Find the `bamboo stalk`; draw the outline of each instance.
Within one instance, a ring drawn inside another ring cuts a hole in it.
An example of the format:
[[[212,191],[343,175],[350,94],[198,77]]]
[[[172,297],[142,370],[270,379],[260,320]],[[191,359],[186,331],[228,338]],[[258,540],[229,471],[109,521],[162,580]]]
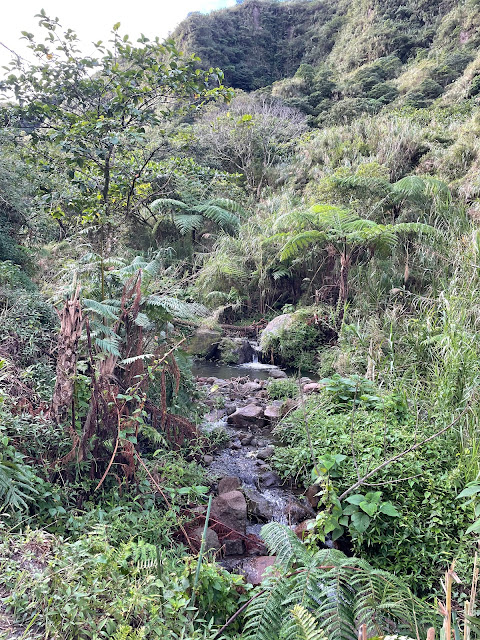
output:
[[[195,605],[196,595],[196,591],[200,574],[201,567],[206,543],[206,539],[208,527],[213,496],[210,495],[207,509],[204,527],[202,535],[201,543],[193,585],[191,605],[193,609]]]

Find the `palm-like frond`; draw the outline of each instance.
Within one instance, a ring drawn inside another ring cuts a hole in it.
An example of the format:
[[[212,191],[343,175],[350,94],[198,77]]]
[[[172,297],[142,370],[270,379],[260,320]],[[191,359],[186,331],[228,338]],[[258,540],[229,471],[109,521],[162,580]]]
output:
[[[181,319],[193,319],[207,316],[209,312],[206,307],[198,303],[189,303],[167,295],[151,295],[144,301],[147,306],[163,307],[163,309],[174,317]]]
[[[421,627],[427,612],[426,606],[413,596],[410,590],[401,580],[387,572],[374,569],[364,560],[347,557],[338,550],[322,550],[314,554],[306,549],[291,530],[277,523],[270,523],[262,528],[262,535],[271,553],[277,556],[278,572],[271,575],[264,583],[264,591],[248,608],[245,629],[246,640],[276,640],[280,638],[306,638],[305,633],[318,634],[320,628],[329,640],[355,640],[357,636],[356,628],[365,622],[370,632],[377,634],[397,630],[415,633],[417,625]],[[292,610],[297,611],[297,618],[291,614]],[[307,611],[310,615],[305,617],[302,611]]]
[[[112,304],[105,302],[100,302],[95,300],[84,298],[82,301],[84,310],[93,312],[94,313],[101,317],[108,318],[114,320],[118,320],[118,308]]]

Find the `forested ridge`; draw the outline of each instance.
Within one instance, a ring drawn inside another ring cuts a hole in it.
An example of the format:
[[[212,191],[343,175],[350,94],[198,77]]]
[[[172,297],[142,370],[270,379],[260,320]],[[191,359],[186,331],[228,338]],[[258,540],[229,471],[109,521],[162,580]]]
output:
[[[357,640],[389,638],[463,640],[479,636],[477,601],[480,471],[479,443],[480,201],[480,6],[476,1],[370,0],[246,0],[229,9],[188,15],[167,41],[129,38],[118,22],[88,56],[75,32],[43,11],[37,16],[43,36],[22,32],[30,51],[26,58],[14,54],[0,81],[0,637],[10,639]]]

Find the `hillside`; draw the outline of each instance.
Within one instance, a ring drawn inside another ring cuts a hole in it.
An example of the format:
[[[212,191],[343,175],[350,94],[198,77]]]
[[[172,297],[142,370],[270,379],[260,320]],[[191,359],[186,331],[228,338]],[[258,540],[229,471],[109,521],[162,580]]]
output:
[[[206,65],[220,66],[224,71],[227,84],[248,91],[268,87],[271,92],[312,117],[312,122],[340,122],[365,112],[376,113],[388,104],[408,104],[416,108],[426,106],[439,96],[444,95],[457,79],[465,75],[462,91],[475,96],[477,91],[475,80],[479,64],[477,58],[480,39],[478,28],[480,20],[478,5],[474,2],[407,2],[401,5],[384,0],[371,1],[357,0],[351,2],[310,0],[279,2],[272,0],[247,0],[236,7],[207,14],[194,13],[179,26],[173,35],[188,51],[197,53]]]
[[[44,12],[39,15],[44,39],[24,32],[32,60],[14,56],[0,83],[0,298],[0,637],[30,640],[279,640],[475,640],[480,634],[477,588],[480,521],[480,5],[478,1],[374,0],[243,0],[230,9],[192,14],[175,29],[175,41],[130,40],[117,25],[87,56],[75,33]]]

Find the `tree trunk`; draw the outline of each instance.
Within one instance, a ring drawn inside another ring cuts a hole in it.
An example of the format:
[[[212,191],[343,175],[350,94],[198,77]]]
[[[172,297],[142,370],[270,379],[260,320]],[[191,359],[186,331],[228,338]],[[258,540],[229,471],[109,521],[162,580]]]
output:
[[[351,255],[344,252],[340,254],[340,260],[341,266],[340,271],[339,294],[340,299],[343,304],[346,302],[348,295],[348,279],[349,269],[351,262]]]
[[[66,301],[63,309],[59,314],[61,325],[58,340],[56,374],[56,382],[52,400],[51,408],[53,419],[58,423],[62,422],[66,417],[68,411],[71,407],[74,395],[74,381],[75,377],[78,351],[78,343],[83,329],[83,318],[79,298],[80,287],[77,287],[73,298]]]

